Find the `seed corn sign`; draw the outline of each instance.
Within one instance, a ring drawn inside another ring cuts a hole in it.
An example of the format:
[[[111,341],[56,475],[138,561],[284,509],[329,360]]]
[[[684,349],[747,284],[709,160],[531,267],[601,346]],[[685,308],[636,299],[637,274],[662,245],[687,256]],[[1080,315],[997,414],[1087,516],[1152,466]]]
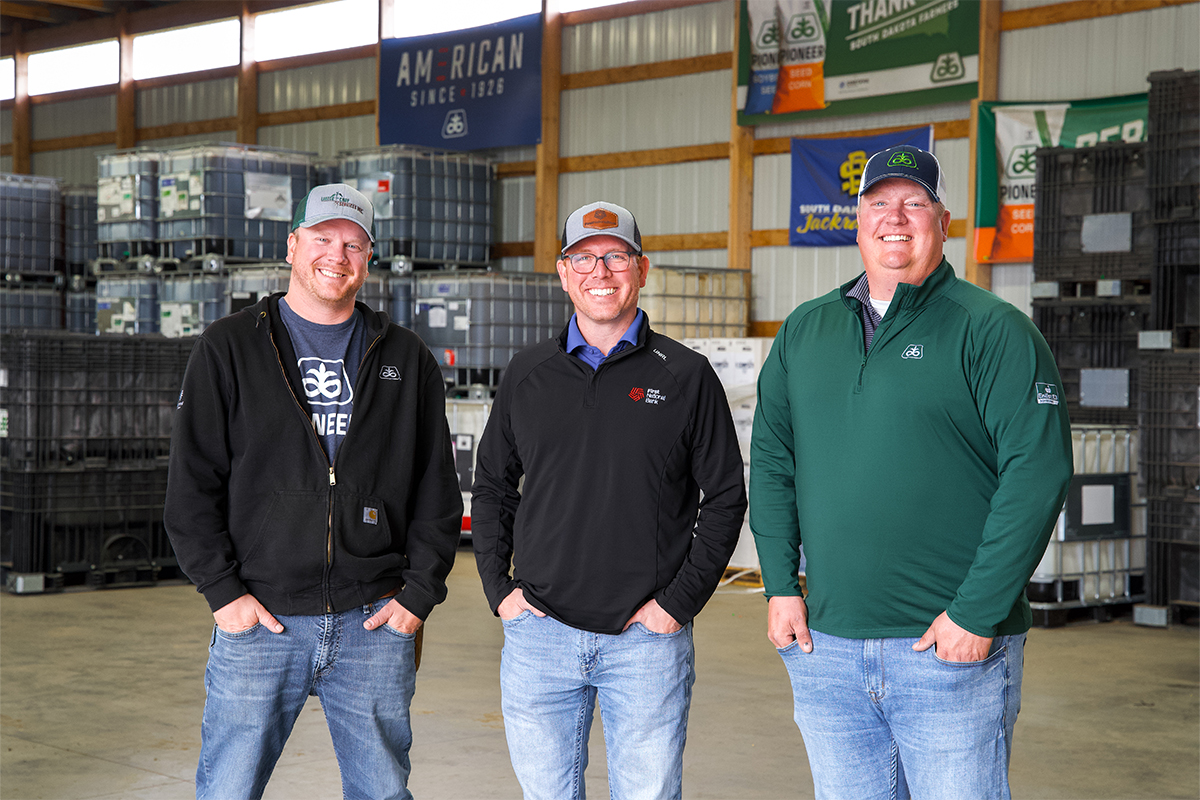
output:
[[[1146,140],[1148,111],[1147,94],[1093,100],[1034,104],[980,103],[978,114],[977,184],[974,254],[978,263],[1020,263],[1032,261],[1036,178],[1036,150],[1042,147],[1086,147],[1105,142],[1137,142]]]
[[[977,96],[979,3],[974,0],[741,0],[738,54],[738,122],[742,125],[880,111],[968,99]]]

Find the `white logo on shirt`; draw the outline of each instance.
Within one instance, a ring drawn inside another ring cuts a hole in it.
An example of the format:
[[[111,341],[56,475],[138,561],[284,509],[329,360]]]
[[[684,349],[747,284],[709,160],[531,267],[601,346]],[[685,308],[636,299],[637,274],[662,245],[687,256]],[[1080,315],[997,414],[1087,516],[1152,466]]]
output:
[[[353,389],[346,375],[343,359],[329,360],[311,357],[298,359],[298,365],[303,376],[303,387],[311,406],[343,406],[353,403]]]
[[[919,344],[911,344],[907,346],[902,355],[902,359],[921,359],[923,356],[923,345]]]
[[[1035,386],[1036,398],[1038,404],[1044,404],[1059,405],[1059,397],[1056,385],[1047,383],[1036,382]]]

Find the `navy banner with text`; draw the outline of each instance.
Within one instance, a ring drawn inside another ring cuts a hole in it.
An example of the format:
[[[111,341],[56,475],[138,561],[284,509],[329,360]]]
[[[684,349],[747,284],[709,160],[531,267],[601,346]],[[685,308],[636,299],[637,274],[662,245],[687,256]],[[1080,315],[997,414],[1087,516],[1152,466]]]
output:
[[[381,40],[379,95],[379,144],[419,145],[461,151],[539,143],[541,131],[541,14],[534,14],[486,26],[411,38]]]
[[[919,128],[872,136],[825,139],[792,139],[792,196],[789,235],[789,244],[793,246],[852,246],[856,243],[857,227],[857,197],[863,169],[870,156],[882,150],[904,144],[913,145],[932,152],[933,132],[932,125]]]

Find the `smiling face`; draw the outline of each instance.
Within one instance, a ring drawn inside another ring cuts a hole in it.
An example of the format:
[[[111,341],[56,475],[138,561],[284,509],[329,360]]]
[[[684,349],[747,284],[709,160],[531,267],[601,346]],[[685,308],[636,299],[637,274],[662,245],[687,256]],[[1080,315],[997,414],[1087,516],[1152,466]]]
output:
[[[639,289],[644,286],[649,265],[648,259],[631,254],[631,262],[627,271],[611,272],[601,257],[590,274],[578,274],[564,257],[557,261],[557,269],[564,289],[569,295],[575,307],[580,331],[590,343],[596,346],[593,336],[603,338],[614,331],[618,339],[636,318]],[[620,238],[604,235],[588,237],[567,250],[567,255],[590,253],[600,257],[614,251],[631,252],[631,246]]]
[[[289,287],[286,297],[289,306],[302,317],[323,324],[332,324],[348,319],[353,310],[355,296],[368,275],[367,265],[371,254],[370,240],[362,227],[347,219],[331,219],[306,228],[298,227],[288,236],[286,261],[292,265]]]
[[[943,245],[948,236],[950,213],[933,200],[921,184],[901,178],[889,178],[875,184],[859,199],[857,240],[873,295],[879,299],[890,299],[897,283],[919,284],[939,266],[943,256]]]

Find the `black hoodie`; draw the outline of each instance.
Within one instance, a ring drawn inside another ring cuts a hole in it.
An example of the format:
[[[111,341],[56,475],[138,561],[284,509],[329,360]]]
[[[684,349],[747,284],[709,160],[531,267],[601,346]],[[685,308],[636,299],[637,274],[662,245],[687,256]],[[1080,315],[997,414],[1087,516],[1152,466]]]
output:
[[[357,303],[367,325],[367,348],[356,379],[354,416],[331,465],[305,408],[295,353],[279,315],[279,293],[208,326],[191,353],[174,421],[164,522],[180,566],[215,610],[249,592],[273,614],[308,615],[337,612],[370,602],[394,590],[401,605],[423,620],[446,595],[445,581],[454,559],[461,528],[462,505],[444,407],[444,385],[433,355],[414,333],[390,323],[386,315]]]

